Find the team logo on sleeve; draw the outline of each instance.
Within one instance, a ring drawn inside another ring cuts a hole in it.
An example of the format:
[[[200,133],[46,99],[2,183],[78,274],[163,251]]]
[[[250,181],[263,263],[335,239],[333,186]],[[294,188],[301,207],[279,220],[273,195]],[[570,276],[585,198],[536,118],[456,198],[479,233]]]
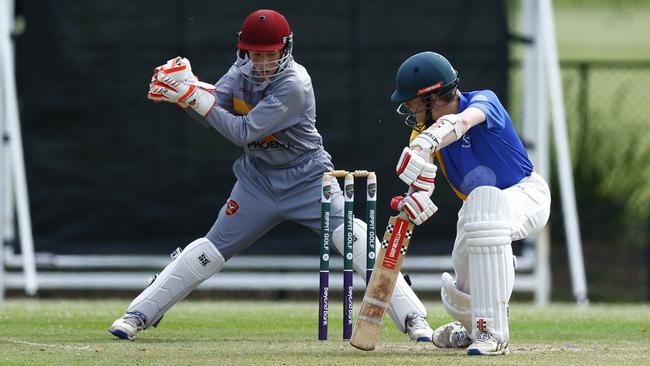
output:
[[[466,134],[462,136],[461,141],[461,147],[464,148],[470,148],[472,147],[471,140],[470,136]]]
[[[487,96],[482,94],[478,94],[472,98],[471,102],[476,102],[474,101],[483,102],[488,102],[488,100],[489,100]]]
[[[233,199],[229,199],[227,203],[226,202],[226,207],[225,211],[227,216],[231,216],[233,215],[239,210],[240,206],[237,201],[236,201]]]

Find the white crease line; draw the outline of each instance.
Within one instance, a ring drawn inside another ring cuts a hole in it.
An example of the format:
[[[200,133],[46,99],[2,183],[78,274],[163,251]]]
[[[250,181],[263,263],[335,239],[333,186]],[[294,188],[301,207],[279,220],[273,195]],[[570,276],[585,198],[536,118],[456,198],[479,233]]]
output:
[[[81,350],[90,350],[90,346],[86,346],[80,347],[67,345],[57,344],[51,344],[37,343],[20,340],[8,339],[4,339],[3,337],[2,341],[5,341],[20,344],[43,347],[58,347],[66,349]]]

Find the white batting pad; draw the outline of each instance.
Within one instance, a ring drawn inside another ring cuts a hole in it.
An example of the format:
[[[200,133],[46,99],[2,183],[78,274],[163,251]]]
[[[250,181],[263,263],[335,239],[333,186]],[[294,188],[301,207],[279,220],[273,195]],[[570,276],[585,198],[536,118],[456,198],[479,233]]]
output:
[[[472,299],[472,337],[476,338],[483,330],[489,330],[496,339],[503,343],[507,343],[509,339],[508,316],[508,305],[514,282],[514,267],[510,233],[511,235],[510,208],[506,194],[497,188],[484,186],[476,188],[469,196],[465,203],[466,207],[466,222],[464,226],[469,254],[470,291]]]
[[[471,296],[457,289],[455,282],[451,274],[446,272],[442,274],[441,299],[444,307],[448,314],[458,321],[462,323],[466,330],[470,330],[472,326]]]
[[[223,257],[214,245],[206,238],[199,238],[188,245],[156,278],[154,282],[132,301],[128,308],[127,312],[140,312],[146,316],[145,328],[154,324],[175,304],[186,296],[201,283],[223,268],[225,262]]]
[[[388,313],[401,331],[406,333],[406,319],[409,314],[417,313],[423,317],[427,317],[427,311],[424,305],[406,282],[401,273],[397,277],[396,287],[393,292],[390,304],[387,310]],[[353,251],[354,249],[353,264],[354,269],[365,281],[366,273],[366,242],[367,228],[366,223],[362,220],[355,218],[353,221]],[[344,228],[343,223],[332,232],[332,241],[336,249],[340,254],[343,250],[344,240],[343,241]],[[380,242],[377,237],[375,246],[377,253],[381,246]]]

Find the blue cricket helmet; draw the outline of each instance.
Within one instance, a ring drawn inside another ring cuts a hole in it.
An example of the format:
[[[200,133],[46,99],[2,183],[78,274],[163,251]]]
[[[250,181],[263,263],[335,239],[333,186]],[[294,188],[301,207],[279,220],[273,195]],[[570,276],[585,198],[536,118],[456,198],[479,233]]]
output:
[[[458,86],[459,80],[458,73],[446,58],[439,54],[434,52],[427,51],[416,54],[410,57],[403,62],[399,68],[396,75],[396,89],[391,97],[391,101],[401,103],[412,99],[418,96],[433,94],[442,96],[448,93]]]

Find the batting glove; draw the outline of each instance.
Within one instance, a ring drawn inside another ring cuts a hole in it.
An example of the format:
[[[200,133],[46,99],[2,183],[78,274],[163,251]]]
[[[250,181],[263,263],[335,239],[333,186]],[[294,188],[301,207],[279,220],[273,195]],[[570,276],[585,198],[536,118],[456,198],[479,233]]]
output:
[[[430,197],[435,187],[435,180],[437,169],[436,165],[432,163],[425,163],[420,173],[416,178],[412,185],[416,191],[422,191],[427,192]]]
[[[415,190],[422,191],[427,191],[432,194],[434,187],[434,180],[436,175],[437,167],[433,164],[428,162],[420,155],[419,155],[409,148],[405,147],[400,157],[396,168],[396,172],[400,179],[407,184],[414,187]],[[424,150],[420,153],[426,156],[429,152]]]
[[[400,208],[404,210],[414,224],[419,225],[427,221],[438,209],[436,205],[431,200],[427,192],[425,191],[419,191],[411,194],[404,198],[400,203]]]
[[[433,134],[429,130],[425,130],[416,137],[410,144],[410,148],[414,148],[418,146],[425,150],[432,151],[436,151],[438,146],[440,145],[440,138]]]
[[[156,102],[164,102],[175,103],[183,108],[192,107],[199,115],[206,116],[215,103],[216,99],[212,93],[202,89],[196,85],[189,84],[185,81],[178,81],[171,77],[164,71],[161,70],[156,73],[154,82],[150,83],[148,98]]]
[[[422,171],[423,167],[426,162],[422,157],[417,154],[407,147],[405,147],[398,161],[396,168],[396,172],[400,179],[408,185],[413,184]]]

